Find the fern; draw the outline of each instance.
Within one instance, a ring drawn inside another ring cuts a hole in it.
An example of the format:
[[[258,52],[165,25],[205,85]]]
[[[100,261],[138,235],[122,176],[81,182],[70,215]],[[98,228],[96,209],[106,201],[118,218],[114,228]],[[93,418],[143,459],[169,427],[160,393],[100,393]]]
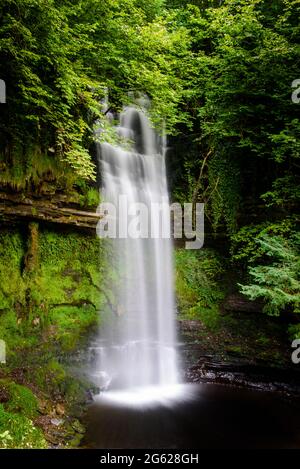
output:
[[[268,265],[259,265],[248,269],[253,282],[246,285],[238,284],[241,288],[241,292],[253,300],[260,298],[265,301],[264,312],[269,315],[279,315],[281,311],[290,308],[296,313],[300,313],[300,260],[299,256],[300,240],[300,234],[296,233],[291,240],[287,240],[282,237],[273,237],[266,235],[261,239],[256,240],[257,246],[272,262]]]

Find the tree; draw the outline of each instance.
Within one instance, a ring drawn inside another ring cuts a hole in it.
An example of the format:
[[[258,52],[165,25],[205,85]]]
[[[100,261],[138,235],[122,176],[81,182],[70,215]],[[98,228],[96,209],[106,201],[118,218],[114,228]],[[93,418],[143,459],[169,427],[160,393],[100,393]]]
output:
[[[93,126],[95,121],[104,119],[100,102],[108,91],[111,104],[116,111],[128,100],[128,91],[136,91],[148,94],[152,100],[152,115],[155,123],[166,118],[171,129],[180,118],[177,108],[182,98],[181,69],[178,65],[188,46],[188,36],[182,28],[169,28],[170,13],[165,17],[161,17],[163,1],[157,0],[141,2],[134,0],[107,1],[95,0],[73,1],[61,0],[6,0],[0,8],[0,76],[7,82],[7,105],[3,107],[0,125],[1,144],[0,149],[1,181],[19,188],[24,187],[35,188],[42,177],[54,180],[63,187],[70,186],[79,179],[95,179],[95,169],[90,152],[93,139]]]
[[[233,233],[252,215],[257,215],[257,206],[264,201],[270,206],[270,202],[275,206],[280,201],[280,210],[288,214],[297,197],[299,158],[299,106],[291,101],[291,84],[298,76],[299,47],[297,41],[299,25],[295,18],[300,9],[300,2],[279,1],[270,3],[263,0],[256,0],[252,2],[228,0],[218,7],[201,9],[194,5],[189,5],[178,14],[182,23],[190,32],[192,39],[189,72],[189,93],[186,100],[192,120],[196,155],[192,163],[188,160],[185,165],[195,187],[206,155],[211,154],[206,162],[207,169],[199,193],[199,201],[203,192],[208,203],[206,209],[215,229],[222,229],[225,221],[229,233]]]

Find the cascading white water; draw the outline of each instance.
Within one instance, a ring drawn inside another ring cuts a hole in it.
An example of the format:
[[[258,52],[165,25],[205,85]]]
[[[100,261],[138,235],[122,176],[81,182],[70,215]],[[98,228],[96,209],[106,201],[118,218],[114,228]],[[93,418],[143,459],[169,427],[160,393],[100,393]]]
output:
[[[130,221],[124,208],[119,207],[121,195],[126,202],[129,212],[132,204],[143,203],[149,210],[149,233],[135,238],[129,237],[113,239],[110,243],[113,253],[112,263],[117,274],[111,286],[114,296],[114,313],[113,318],[106,327],[102,327],[99,339],[91,349],[94,356],[93,374],[100,386],[121,389],[143,388],[151,386],[167,386],[176,384],[178,380],[176,352],[175,347],[175,311],[172,258],[172,241],[162,237],[160,229],[162,220],[169,220],[168,195],[165,162],[165,140],[159,137],[151,127],[145,113],[134,107],[128,107],[121,113],[118,133],[134,142],[130,151],[124,146],[113,146],[107,143],[99,145],[99,160],[103,185],[101,193],[102,200],[110,203],[117,207],[118,227],[127,225]],[[158,210],[151,210],[154,204],[161,204],[161,216]],[[151,233],[161,234],[151,239]]]

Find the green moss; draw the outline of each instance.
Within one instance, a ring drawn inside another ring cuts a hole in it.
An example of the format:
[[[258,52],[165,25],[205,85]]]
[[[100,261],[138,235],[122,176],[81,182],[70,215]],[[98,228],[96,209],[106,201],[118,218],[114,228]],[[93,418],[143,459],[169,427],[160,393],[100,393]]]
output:
[[[190,317],[196,319],[201,319],[202,323],[211,331],[217,331],[221,326],[220,316],[219,311],[219,304],[217,301],[216,304],[212,304],[208,307],[204,306],[199,302],[195,307],[190,309]]]
[[[3,230],[0,235],[0,339],[5,340],[7,352],[7,364],[0,367],[9,376],[14,368],[24,367],[24,376],[49,399],[64,399],[68,406],[74,405],[81,400],[87,388],[87,383],[79,383],[78,379],[71,376],[65,365],[66,358],[85,338],[87,333],[98,325],[100,308],[103,309],[104,295],[100,292],[103,288],[104,272],[109,277],[102,251],[102,244],[97,237],[82,233],[50,230],[38,227],[38,235],[34,239],[34,269],[28,269],[28,247],[33,248],[32,235],[29,243],[27,230]],[[37,399],[30,390],[15,383],[10,379],[1,379],[0,388],[5,394],[0,417],[0,446],[14,448],[42,448],[47,446],[40,430],[34,427],[32,421],[37,415]],[[76,437],[71,445],[77,444]],[[26,354],[26,362],[24,365],[24,354]]]
[[[0,339],[5,341],[6,345],[6,351],[8,360],[13,359],[20,351],[20,349],[26,349],[35,346],[39,340],[39,336],[34,334],[34,330],[30,330],[29,324],[18,317],[15,310],[10,309],[0,314]]]
[[[4,408],[2,404],[0,404],[0,432],[1,448],[22,448],[26,449],[37,448],[47,448],[47,444],[40,429],[35,427],[30,419],[24,415],[7,412]]]
[[[256,343],[259,345],[263,346],[267,346],[269,345],[271,341],[270,337],[265,336],[264,334],[259,334],[259,335],[256,340]]]
[[[22,261],[24,253],[24,244],[23,239],[20,233],[16,232],[12,233],[8,230],[0,232],[0,257],[1,261],[0,266],[0,310],[5,310],[13,307],[16,302],[24,303],[25,293],[25,285],[21,273]]]
[[[82,207],[91,208],[96,208],[99,204],[100,200],[99,191],[98,189],[94,188],[87,187],[83,194],[79,196],[79,202]]]
[[[84,331],[85,331],[90,327],[97,323],[98,315],[99,315],[96,309],[90,305],[85,305],[81,307],[69,307],[65,306],[54,308],[49,317],[50,324],[53,325],[52,331],[52,335],[54,339],[59,341],[63,350],[68,351],[73,349],[79,341]]]
[[[243,350],[241,346],[234,345],[230,345],[232,346],[227,347],[227,352],[232,355],[242,356],[243,352]]]
[[[103,301],[103,296],[100,291],[103,267],[103,260],[100,256],[102,247],[98,237],[80,233],[66,232],[62,233],[49,230],[40,230],[38,240],[35,247],[38,263],[35,269],[29,273],[24,268],[24,259],[26,252],[26,244],[21,233],[8,231],[0,233],[0,255],[3,260],[0,266],[0,338],[6,341],[8,356],[16,355],[19,349],[45,343],[45,339],[50,338],[47,348],[53,345],[60,346],[62,350],[68,351],[76,347],[83,334],[89,328],[98,323],[99,316],[98,312]]]
[[[49,395],[53,398],[57,397],[64,400],[68,409],[72,409],[76,413],[82,410],[78,405],[86,400],[86,393],[88,389],[91,389],[91,383],[82,378],[82,376],[74,376],[63,363],[61,363],[54,358],[50,358],[48,362],[34,368],[31,378],[35,384],[44,394]]]
[[[8,379],[0,379],[0,389],[1,393],[5,393],[8,397],[8,401],[4,405],[5,411],[10,412],[19,413],[29,418],[33,418],[37,416],[38,401],[30,389],[24,386],[18,384]]]
[[[54,384],[55,385],[59,386],[64,382],[66,375],[66,373],[64,367],[54,359],[52,359],[48,364],[45,369],[45,374],[46,372]]]
[[[100,242],[96,236],[91,236],[86,234],[70,232],[63,233],[47,230],[42,230],[40,238],[40,254],[43,263],[48,264],[58,263],[75,260],[74,261],[78,260],[83,263],[96,265],[99,264]]]
[[[2,448],[46,448],[47,444],[41,431],[34,427],[32,420],[37,416],[38,408],[38,401],[30,389],[16,383],[10,379],[0,379],[0,393],[3,398],[3,404],[0,404],[0,439]]]
[[[41,390],[46,392],[51,395],[55,395],[59,393],[63,392],[64,385],[66,378],[66,372],[63,366],[54,358],[50,358],[49,362],[35,367],[32,378],[35,383]]]
[[[73,171],[60,158],[54,157],[52,153],[42,152],[41,148],[37,145],[26,145],[26,152],[22,143],[15,143],[9,153],[9,159],[2,151],[0,157],[3,163],[0,173],[0,182],[2,186],[7,186],[16,190],[28,189],[32,190],[33,186],[40,193],[44,192],[49,193],[53,193],[58,189],[70,190],[75,183],[77,178]]]

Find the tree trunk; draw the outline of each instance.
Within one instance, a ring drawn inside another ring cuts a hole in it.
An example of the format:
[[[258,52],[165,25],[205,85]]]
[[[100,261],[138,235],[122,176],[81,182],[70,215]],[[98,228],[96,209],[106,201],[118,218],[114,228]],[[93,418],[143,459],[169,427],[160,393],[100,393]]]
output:
[[[38,238],[39,234],[38,229],[38,223],[34,222],[30,222],[28,226],[28,247],[27,252],[24,259],[24,265],[26,273],[34,272],[37,269],[38,265]]]

